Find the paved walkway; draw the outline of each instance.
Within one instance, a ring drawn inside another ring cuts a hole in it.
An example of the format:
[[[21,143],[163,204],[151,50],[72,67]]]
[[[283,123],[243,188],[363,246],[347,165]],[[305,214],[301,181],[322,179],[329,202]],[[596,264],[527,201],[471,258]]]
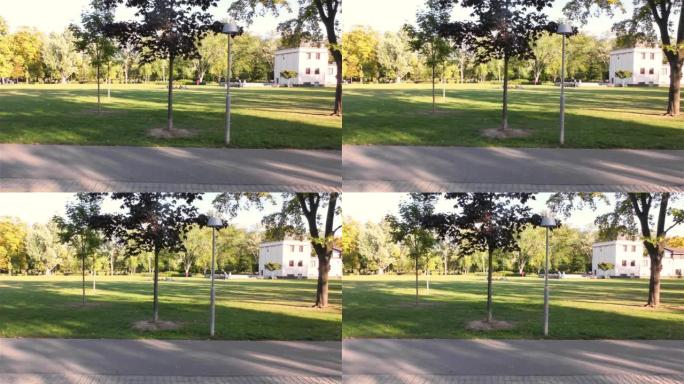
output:
[[[645,192],[684,191],[684,150],[637,150],[488,148],[388,146],[343,146],[343,175],[345,192],[363,192],[367,191],[384,192],[445,192],[452,191],[475,192],[582,192]]]
[[[319,192],[339,190],[341,186],[341,151],[281,150],[200,148],[165,148],[45,145],[0,144],[0,191],[81,192],[157,192],[161,191],[184,192]]]
[[[501,340],[417,340],[356,339],[343,341],[343,382],[348,383],[418,384],[427,383],[470,383],[474,384],[521,383],[527,384],[550,383],[589,384],[684,383],[684,341],[605,341]]]
[[[159,340],[93,340],[39,339],[0,339],[0,383],[116,383],[126,384],[141,383],[238,383],[331,383],[340,381],[341,371],[341,351],[340,342],[282,342]]]

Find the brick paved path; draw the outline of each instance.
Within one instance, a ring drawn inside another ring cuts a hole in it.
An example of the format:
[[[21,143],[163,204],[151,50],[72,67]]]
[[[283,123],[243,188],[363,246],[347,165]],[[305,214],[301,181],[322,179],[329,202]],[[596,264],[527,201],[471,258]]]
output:
[[[638,375],[596,375],[564,376],[453,376],[427,375],[419,376],[415,375],[391,376],[359,376],[344,376],[342,384],[680,384],[684,383],[684,375],[660,375],[656,376]]]

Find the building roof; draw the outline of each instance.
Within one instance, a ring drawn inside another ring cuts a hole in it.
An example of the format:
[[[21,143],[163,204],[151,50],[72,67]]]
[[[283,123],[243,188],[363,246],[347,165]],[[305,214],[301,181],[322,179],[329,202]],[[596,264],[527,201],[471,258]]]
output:
[[[636,51],[656,52],[660,52],[662,50],[658,47],[631,47],[629,48],[622,48],[613,50],[609,53],[612,55],[615,54],[619,54],[628,53]]]
[[[618,244],[634,244],[634,245],[643,243],[639,240],[623,239],[618,239],[616,240],[599,242],[593,243],[592,247],[598,246],[602,246]]]
[[[665,249],[666,250],[678,255],[684,255],[684,248],[680,248],[670,247],[666,246]]]
[[[259,247],[266,246],[284,244],[297,244],[299,245],[310,244],[310,242],[306,240],[288,239],[283,239],[285,240],[272,241],[264,242],[260,243]]]

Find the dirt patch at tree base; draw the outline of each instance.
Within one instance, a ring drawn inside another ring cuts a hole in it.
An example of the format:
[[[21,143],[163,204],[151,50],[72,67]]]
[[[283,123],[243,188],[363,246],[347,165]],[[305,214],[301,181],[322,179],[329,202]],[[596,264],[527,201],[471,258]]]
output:
[[[506,321],[494,320],[491,321],[481,320],[467,322],[466,329],[476,331],[488,331],[505,330],[509,330],[514,328],[514,324]]]
[[[144,320],[133,323],[132,327],[134,330],[148,332],[175,330],[182,328],[183,324],[179,322],[167,321],[157,321],[156,323],[150,320]]]
[[[497,139],[502,139],[523,138],[531,136],[531,131],[522,129],[514,129],[508,128],[504,130],[497,128],[493,128],[491,129],[484,129],[482,132],[482,136],[486,138]]]
[[[148,136],[160,139],[168,139],[189,138],[194,137],[197,133],[186,129],[176,128],[169,130],[165,128],[153,128],[155,129],[150,129],[147,133]]]

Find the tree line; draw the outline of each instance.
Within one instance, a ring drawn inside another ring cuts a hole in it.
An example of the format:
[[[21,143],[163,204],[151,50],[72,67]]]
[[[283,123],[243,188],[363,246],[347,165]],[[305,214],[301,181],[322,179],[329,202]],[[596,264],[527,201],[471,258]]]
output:
[[[133,83],[166,82],[169,77],[169,70],[161,58],[145,63],[138,52],[129,44],[111,44],[111,51],[106,54],[79,49],[79,39],[73,28],[68,28],[63,31],[46,34],[33,28],[22,27],[13,33],[9,33],[5,20],[0,17],[0,82],[33,83],[64,83],[71,82],[84,83],[97,81],[97,67],[98,55],[103,55],[101,76],[106,83]],[[275,51],[283,42],[276,36],[262,37],[247,33],[235,38],[234,44],[235,52],[233,63],[234,80],[239,79],[244,81],[265,82],[272,81]],[[218,82],[225,81],[227,62],[226,48],[228,36],[221,34],[209,33],[196,43],[199,54],[197,58],[180,60],[174,65],[172,77],[177,80],[186,80],[193,83]]]
[[[15,218],[0,218],[0,272],[12,275],[73,275],[81,273],[81,251],[70,242],[61,240],[58,220],[53,219],[46,223],[37,223],[30,225]],[[264,231],[228,226],[217,233],[217,251],[216,266],[217,270],[234,273],[253,274],[257,271],[259,245],[264,237]],[[106,240],[99,234],[89,249],[90,256],[85,258],[86,273],[90,275],[130,275],[153,272],[153,254],[147,251],[135,256],[126,255],[124,247],[112,240]],[[160,259],[160,271],[181,276],[190,276],[196,274],[206,274],[210,268],[211,248],[211,231],[194,225],[187,233],[183,243],[186,251],[178,252],[162,252]]]

